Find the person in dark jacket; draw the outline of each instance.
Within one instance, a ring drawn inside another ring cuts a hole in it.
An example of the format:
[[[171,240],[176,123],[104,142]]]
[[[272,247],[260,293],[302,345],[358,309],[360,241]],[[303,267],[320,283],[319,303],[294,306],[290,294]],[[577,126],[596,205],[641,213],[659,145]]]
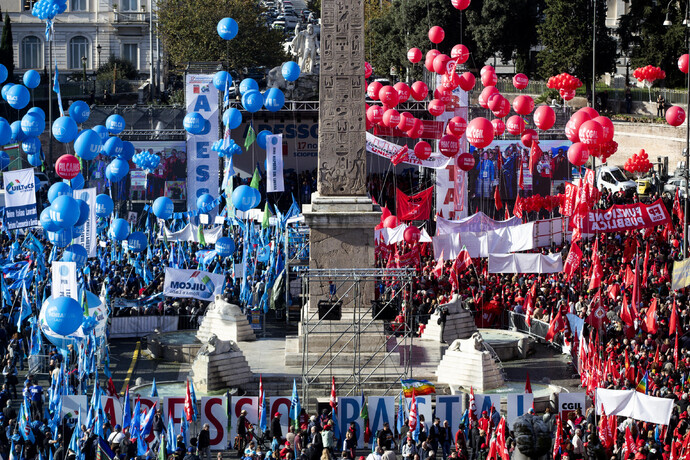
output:
[[[198,449],[199,457],[201,457],[201,460],[211,460],[210,445],[210,427],[208,423],[205,423],[202,429],[199,434],[198,439]]]
[[[153,450],[157,450],[161,440],[161,435],[166,431],[165,422],[163,419],[160,409],[157,409],[154,415],[152,423],[152,430],[154,434],[154,440],[152,446]]]
[[[271,421],[271,435],[276,438],[280,442],[282,442],[283,437],[281,424],[280,421],[281,414],[277,411]]]

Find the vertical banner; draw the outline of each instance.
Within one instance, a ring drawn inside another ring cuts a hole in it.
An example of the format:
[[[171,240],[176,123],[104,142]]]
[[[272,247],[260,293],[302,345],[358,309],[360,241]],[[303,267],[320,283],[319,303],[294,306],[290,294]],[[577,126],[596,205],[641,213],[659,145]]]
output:
[[[53,298],[62,297],[70,297],[78,301],[80,300],[79,298],[76,269],[76,262],[72,262],[54,261],[52,265],[52,294]]]
[[[476,394],[475,397],[475,403],[476,409],[475,413],[477,418],[481,418],[483,412],[486,411],[488,415],[491,413],[490,410],[493,405],[496,411],[500,411],[501,396],[494,394]]]
[[[202,426],[207,423],[209,424],[211,450],[224,450],[227,444],[227,398],[224,396],[217,396],[213,397],[201,397],[201,410],[200,417]]]
[[[242,410],[247,410],[246,420],[255,425],[258,424],[258,397],[248,397],[250,396],[241,397],[231,396],[231,410],[230,414],[231,418],[231,427],[229,433],[230,439],[234,440],[237,433],[237,422]]]
[[[583,414],[585,414],[586,404],[586,393],[565,393],[561,392],[558,396],[559,412],[562,420],[566,420],[570,413],[575,411],[579,408]]]
[[[392,396],[378,397],[371,396],[367,398],[369,421],[369,427],[372,434],[374,434],[383,427],[384,422],[388,422],[391,429],[394,429],[396,420],[395,403],[396,398]]]
[[[7,230],[12,230],[38,226],[39,222],[36,207],[36,188],[33,168],[29,168],[15,171],[8,171],[4,172],[3,177],[5,196],[5,215],[4,224]]]
[[[291,397],[285,397],[272,397],[268,398],[267,407],[271,409],[267,414],[267,424],[269,424],[275,413],[280,413],[281,428],[283,433],[288,433],[289,413],[291,402]]]
[[[454,435],[462,418],[463,413],[462,404],[462,395],[436,395],[436,416],[440,419],[442,424],[446,420],[448,421]]]
[[[203,131],[196,135],[187,134],[187,210],[197,210],[196,203],[198,197],[205,193],[209,193],[216,199],[219,194],[219,173],[218,158],[211,150],[212,145],[219,137],[218,112],[218,92],[212,84],[213,75],[206,75],[186,74],[186,101],[187,113],[195,112],[201,114],[206,121]]]
[[[267,179],[267,192],[284,192],[283,169],[283,155],[282,134],[266,135],[266,157]]]
[[[96,257],[97,255],[97,227],[96,202],[97,188],[87,188],[89,189],[73,190],[73,198],[83,200],[89,205],[89,216],[83,227],[83,231],[79,237],[74,240],[74,243],[83,246],[86,250],[89,258]]]
[[[344,433],[353,421],[356,425],[357,443],[357,448],[361,448],[364,447],[364,428],[363,421],[360,417],[361,409],[361,397],[338,397],[338,414],[340,418],[340,426],[341,433]],[[341,445],[339,450],[343,450]]]
[[[510,429],[512,429],[512,424],[515,420],[515,419],[524,414],[532,407],[534,398],[533,394],[525,393],[521,394],[507,394],[507,411],[506,420]]]

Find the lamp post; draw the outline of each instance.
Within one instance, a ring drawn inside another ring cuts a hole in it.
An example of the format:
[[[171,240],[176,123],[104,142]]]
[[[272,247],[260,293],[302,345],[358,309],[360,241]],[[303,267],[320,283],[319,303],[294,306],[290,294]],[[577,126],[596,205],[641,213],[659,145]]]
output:
[[[87,64],[87,58],[86,56],[82,56],[81,61],[82,61],[83,71],[83,92],[85,92],[86,88],[86,82],[87,78],[86,74]]]
[[[689,167],[690,155],[690,71],[688,72],[687,87],[688,106],[686,110],[686,146],[684,150],[684,177],[685,181],[684,192],[685,196],[684,201],[684,210],[682,248],[684,260],[687,256],[687,251],[688,247],[687,236],[688,200],[690,193],[689,194],[690,171]],[[686,48],[690,56],[690,37],[688,34],[687,28],[690,23],[688,20],[688,11],[686,7],[686,17],[682,24],[686,25]],[[662,24],[667,27],[672,25],[669,14],[669,9],[673,0],[668,2],[665,20]]]
[[[100,58],[101,58],[102,47],[101,44],[98,44],[96,48],[98,57],[98,68],[100,69],[101,62]]]

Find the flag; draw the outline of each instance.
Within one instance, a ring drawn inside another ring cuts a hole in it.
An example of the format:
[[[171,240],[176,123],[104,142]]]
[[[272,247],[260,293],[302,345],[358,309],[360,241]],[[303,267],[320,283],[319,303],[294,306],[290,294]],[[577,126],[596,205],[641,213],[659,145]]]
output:
[[[137,399],[135,405],[131,422],[130,432],[131,438],[136,438],[140,437],[141,419],[141,405],[140,400],[137,396]]]
[[[633,327],[634,321],[631,313],[629,304],[628,303],[628,299],[626,294],[623,294],[623,299],[620,316],[624,323],[629,327]]]
[[[166,460],[166,448],[165,433],[161,433],[161,439],[158,451],[158,459],[156,460]]]
[[[524,164],[521,158],[519,157],[518,156],[520,165],[519,170],[518,185],[520,189],[524,190]],[[519,192],[517,198],[519,199],[520,197]],[[516,202],[517,204],[517,199]]]
[[[189,444],[189,422],[186,417],[183,417],[180,429],[180,433],[182,437],[185,444],[185,445]]]
[[[645,255],[643,263],[642,282],[642,286],[647,287],[648,269],[649,256],[650,254],[649,244],[646,244]]]
[[[127,385],[124,398],[125,400],[123,406],[123,412],[122,421],[123,419],[122,427],[123,431],[126,428],[130,427],[132,414],[131,413],[131,409],[129,393],[129,387]]]
[[[557,458],[561,448],[562,436],[562,422],[559,414],[556,414],[556,430],[552,458]]]
[[[533,314],[535,301],[536,297],[536,288],[537,282],[536,284],[536,280],[532,285],[532,287],[528,291],[523,304],[524,309],[526,318],[526,322],[527,326],[531,326],[531,318]]]
[[[335,381],[334,377],[332,375],[331,390],[329,401],[329,404],[331,408],[331,418],[333,422],[333,431],[335,439],[340,439],[341,437],[338,420],[337,407],[337,401]]]
[[[542,154],[542,150],[540,149],[538,141],[533,140],[530,151],[529,164],[529,171],[532,172],[534,171],[539,160]]]
[[[193,381],[194,380],[190,381],[190,390],[191,398],[193,413],[193,421],[197,422],[199,416],[197,406],[197,400],[194,387]]]
[[[672,335],[676,333],[678,328],[678,321],[676,305],[675,296],[672,305],[670,318],[669,323],[669,335]]]
[[[411,397],[413,393],[417,395],[425,395],[432,394],[436,393],[434,384],[427,380],[419,379],[402,379],[401,382],[404,395],[407,398]]]
[[[464,245],[463,246],[456,259],[457,264],[456,269],[461,272],[469,268],[473,263],[468,251]]]
[[[570,281],[577,268],[580,267],[580,262],[581,264],[583,254],[577,243],[572,243],[570,250],[565,262],[564,266],[563,271],[566,275],[566,280]]]
[[[416,194],[408,196],[400,190],[396,188],[396,213],[398,218],[403,221],[420,220],[429,220],[433,202],[433,193],[434,187],[430,187]]]
[[[267,424],[266,403],[265,396],[262,379],[262,375],[260,373],[259,388],[259,426],[263,433],[267,430]]]
[[[525,386],[525,393],[531,394],[532,393],[531,380],[530,382],[529,372],[527,371]]]
[[[269,219],[271,215],[269,208],[268,202],[266,200],[263,215],[262,224],[262,229],[267,229],[269,226]]]
[[[140,428],[140,434],[143,439],[151,432],[154,415],[156,411],[156,402],[154,402],[154,405],[149,409],[141,423]]]
[[[598,239],[596,239],[592,250],[592,255],[591,257],[592,265],[590,273],[590,282],[588,290],[593,290],[601,286],[601,283],[603,275],[603,270],[598,252]]]
[[[680,204],[679,191],[680,187],[677,187],[675,193],[674,201],[673,206],[673,212],[678,218],[681,223],[681,226],[684,221],[684,212],[683,208]]]
[[[156,383],[155,377],[154,376],[151,390],[150,397],[158,397],[158,393]]]
[[[644,323],[649,334],[656,334],[658,330],[658,326],[656,316],[657,307],[658,299],[655,297],[653,297],[647,312],[645,316],[645,320]]]
[[[519,193],[518,194],[516,198],[513,210],[514,215],[519,218],[522,219],[523,215],[523,207],[524,205],[523,200]]]
[[[500,456],[502,460],[510,460],[510,455],[507,448],[506,439],[506,421],[505,417],[501,417],[498,427],[496,431],[496,447]]]
[[[369,443],[371,436],[371,432],[369,426],[369,422],[368,409],[366,401],[362,390],[361,395],[361,408],[360,417],[363,421],[365,429],[364,434],[364,442]]]
[[[114,453],[110,448],[106,440],[99,436],[98,441],[98,455],[100,455],[102,460],[112,460],[116,459],[116,455]],[[50,449],[51,455],[52,460],[52,449]]]
[[[407,145],[402,146],[400,149],[391,159],[391,161],[393,165],[397,165],[402,162],[409,158],[409,149]]]
[[[495,188],[494,195],[494,197],[495,207],[498,212],[503,206],[500,195],[499,187],[498,184]]]
[[[629,426],[626,427],[624,438],[624,450],[627,454],[624,454],[623,458],[632,458],[636,452],[636,446]]]
[[[646,394],[648,393],[648,371],[645,371],[645,373],[642,378],[639,382],[636,387],[636,391],[639,392]]]
[[[400,434],[404,425],[404,403],[403,395],[402,391],[399,395],[398,410],[396,422],[396,430],[398,434]]]
[[[190,388],[189,379],[186,382],[186,390],[184,403],[184,407],[185,419],[188,421],[192,421],[194,416],[194,411],[192,407],[191,395]]]
[[[436,265],[432,271],[432,273],[436,278],[440,278],[442,276],[444,263],[444,252],[442,249],[440,256]]]
[[[53,91],[57,94],[57,98],[60,115],[64,117],[64,111],[62,102],[61,97],[61,92],[59,82],[59,75],[57,63],[57,58],[55,58],[55,72],[53,86]]]
[[[555,317],[551,320],[545,339],[547,341],[553,341],[554,336],[559,332],[562,326],[562,317],[560,309]]]
[[[176,450],[176,442],[175,429],[173,420],[171,412],[168,415],[168,425],[167,430],[168,438],[166,447],[168,451],[173,452]]]
[[[300,402],[297,391],[296,382],[293,378],[293,387],[290,406],[289,417],[291,422],[297,430],[299,427],[299,418],[301,411],[301,407]]]
[[[253,128],[253,127],[252,123],[250,123],[246,136],[244,144],[245,150],[249,148],[254,142],[256,139],[256,134]]]
[[[477,416],[476,411],[477,411],[474,394],[473,388],[471,385],[469,400],[469,414],[470,420],[475,421],[477,420]]]
[[[259,190],[259,184],[261,179],[260,174],[258,170],[258,168],[255,168],[250,185],[250,187],[255,188],[253,189]]]
[[[413,440],[418,441],[419,430],[418,421],[418,409],[416,399],[414,392],[413,392],[411,401],[410,405],[408,423],[409,431],[413,433]]]

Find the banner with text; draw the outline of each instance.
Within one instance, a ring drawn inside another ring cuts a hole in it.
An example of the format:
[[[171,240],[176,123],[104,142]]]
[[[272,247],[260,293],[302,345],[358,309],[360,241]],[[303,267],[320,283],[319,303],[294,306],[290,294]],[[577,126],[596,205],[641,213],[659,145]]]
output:
[[[690,258],[687,258],[681,261],[674,261],[673,270],[672,289],[675,290],[681,289],[690,285]]]
[[[666,208],[661,199],[649,204],[637,203],[625,205],[615,205],[608,209],[604,210],[591,210],[585,215],[574,214],[571,219],[570,224],[570,228],[578,227],[582,233],[609,232],[616,232],[639,229],[670,224],[671,220],[670,216]]]
[[[391,160],[404,146],[387,141],[367,132],[366,135],[366,151]],[[411,148],[409,154],[403,159],[402,163],[436,169],[443,168],[450,164],[451,159],[435,152],[428,160],[421,160],[414,155]]]
[[[63,297],[70,297],[79,302],[79,296],[77,280],[76,266],[76,262],[54,261],[51,268],[52,274],[52,298]]]
[[[282,134],[266,135],[266,158],[267,180],[267,192],[284,192],[283,167],[283,147]]]
[[[89,189],[73,190],[73,198],[83,200],[89,205],[89,216],[83,227],[83,231],[78,238],[74,239],[74,243],[83,246],[87,251],[87,257],[91,258],[97,256],[97,227],[96,202],[97,188],[87,188]]]
[[[225,277],[221,274],[215,274],[198,270],[177,269],[166,267],[165,274],[163,294],[168,297],[193,298],[208,301],[212,300],[214,296],[222,294]]]
[[[3,177],[5,196],[5,215],[4,224],[8,230],[12,230],[38,226],[39,222],[36,207],[36,186],[33,168],[29,168],[15,171],[8,171],[4,172]]]

